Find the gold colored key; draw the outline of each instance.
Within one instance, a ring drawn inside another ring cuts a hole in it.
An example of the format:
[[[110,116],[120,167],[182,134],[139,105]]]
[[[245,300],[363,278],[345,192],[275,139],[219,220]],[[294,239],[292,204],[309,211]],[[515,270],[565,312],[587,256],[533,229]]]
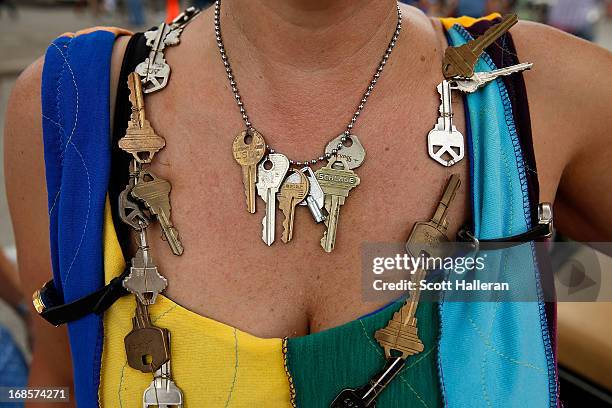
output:
[[[483,35],[466,43],[458,47],[448,47],[445,52],[442,68],[445,79],[457,78],[470,78],[473,74],[476,63],[485,48],[489,46],[518,22],[517,14],[509,14],[498,24],[489,28]]]
[[[377,331],[374,336],[385,351],[387,359],[393,358],[392,351],[399,352],[404,359],[412,355],[420,353],[424,350],[424,346],[418,335],[417,320],[415,316],[420,298],[419,282],[425,278],[426,270],[418,268],[412,276],[412,281],[415,285],[415,289],[410,292],[410,296],[400,310],[395,313],[386,327]],[[427,222],[418,222],[414,224],[406,245],[406,249],[410,256],[417,257],[424,253],[428,256],[442,256],[442,250],[440,244],[449,241],[446,232],[448,225],[447,215],[448,209],[453,200],[460,185],[460,178],[454,173],[448,181],[442,197],[431,220]]]
[[[282,185],[278,196],[279,208],[284,214],[282,241],[287,244],[292,238],[295,212],[295,208],[299,203],[305,199],[309,191],[309,183],[308,179],[302,171],[298,170],[294,170],[293,173],[299,176],[299,182],[289,182],[286,180]]]
[[[169,245],[174,255],[182,255],[184,249],[179,237],[178,232],[171,221],[171,208],[169,195],[171,190],[171,184],[166,180],[157,177],[152,173],[146,170],[142,170],[139,175],[136,183],[131,192],[132,196],[144,202],[146,206],[157,218],[165,238]]]
[[[165,145],[165,141],[163,137],[157,135],[145,115],[144,99],[141,80],[139,75],[135,73],[131,73],[128,78],[128,86],[130,90],[131,116],[125,136],[120,139],[118,144],[121,149],[129,153],[140,163],[150,163],[156,153],[162,149]]]
[[[257,177],[257,165],[263,157],[266,151],[266,144],[262,135],[255,130],[245,130],[236,136],[233,143],[233,154],[234,158],[242,168],[243,180],[245,191],[247,207],[248,212],[255,213],[256,209],[256,192],[255,192]]]
[[[136,298],[136,311],[133,320],[133,328],[124,339],[124,343],[129,366],[144,373],[154,372],[170,359],[169,337],[169,333],[167,329],[154,326],[151,322],[148,311],[148,307],[140,302]]]

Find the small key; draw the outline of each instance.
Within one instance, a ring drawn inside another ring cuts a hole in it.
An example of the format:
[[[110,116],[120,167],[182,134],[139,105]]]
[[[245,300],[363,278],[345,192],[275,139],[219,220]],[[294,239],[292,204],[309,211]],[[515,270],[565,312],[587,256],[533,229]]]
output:
[[[145,391],[143,395],[143,408],[153,407],[162,408],[168,408],[173,407],[178,408],[182,408],[183,400],[183,394],[179,387],[173,382],[170,368],[171,360],[167,360],[154,374],[154,378],[150,386]],[[170,336],[168,332],[168,337],[170,341]]]
[[[343,159],[336,157],[332,157],[326,166],[319,169],[315,173],[318,181],[325,195],[325,208],[329,214],[325,222],[326,230],[321,241],[321,245],[325,251],[329,253],[334,249],[339,218],[340,208],[344,203],[346,198],[351,190],[360,184],[360,179],[353,171],[348,168],[347,162]]]
[[[171,184],[166,180],[157,177],[148,170],[140,170],[136,184],[132,190],[132,196],[142,201],[146,206],[156,217],[160,224],[163,234],[171,249],[174,255],[180,255],[185,251],[179,238],[178,232],[171,221],[171,208],[169,195],[171,190]]]
[[[276,197],[290,165],[289,159],[285,156],[278,153],[268,155],[267,159],[262,161],[258,166],[257,175],[257,191],[259,196],[263,199],[266,204],[266,213],[263,218],[262,223],[262,239],[269,247],[274,242],[275,238]]]
[[[158,295],[166,289],[167,285],[167,280],[160,274],[149,253],[146,234],[146,228],[140,229],[140,247],[137,251],[131,262],[130,272],[122,283],[125,289],[134,294],[140,302],[146,305],[154,304]]]
[[[167,85],[170,74],[170,67],[167,63],[163,55],[163,51],[166,45],[175,45],[166,43],[165,39],[172,30],[171,26],[161,23],[156,30],[146,32],[145,36],[147,40],[147,44],[151,49],[148,57],[136,67],[135,72],[139,74],[142,78],[145,93],[151,93],[164,88]]]
[[[441,104],[439,108],[440,115],[435,126],[428,134],[428,153],[432,159],[446,167],[450,167],[464,158],[464,137],[456,128],[453,124],[452,119],[453,116],[451,92],[451,82],[444,80],[438,85],[437,90],[441,97]]]
[[[308,179],[305,174],[298,170],[293,170],[293,174],[298,174],[299,180],[298,182],[289,182],[287,179],[282,185],[278,195],[279,209],[284,213],[283,229],[283,233],[281,238],[284,243],[288,243],[292,238],[295,212],[295,208],[301,201],[305,199],[308,194],[309,188],[309,184]]]
[[[129,183],[119,196],[119,216],[122,221],[134,229],[139,231],[143,228],[146,228],[150,223],[150,219],[145,215],[141,206],[132,198],[131,193],[135,184],[135,177],[131,176]]]
[[[127,128],[126,135],[119,140],[118,144],[121,149],[131,154],[135,160],[141,163],[150,163],[156,153],[162,149],[165,145],[165,139],[156,134],[150,123],[145,116],[144,98],[140,78],[137,73],[131,73],[128,77],[128,86],[130,90],[130,94],[129,98],[132,106],[131,111],[131,117]]]
[[[308,207],[316,223],[320,223],[326,219],[326,215],[322,211],[324,204],[324,194],[318,182],[314,173],[310,167],[306,166],[301,169],[308,179],[309,185],[309,191],[306,199],[300,202],[299,205]],[[300,179],[299,173],[292,173],[287,179],[288,182],[294,183],[298,183]]]
[[[133,329],[124,339],[128,365],[133,368],[145,373],[154,372],[170,359],[169,338],[169,334],[167,329],[161,328],[153,325],[150,320],[147,306],[141,303],[136,298],[136,312],[133,318]]]
[[[348,388],[341,391],[331,404],[329,408],[374,408],[376,405],[376,399],[393,379],[396,377],[405,365],[405,359],[398,357],[394,357],[388,360],[382,371],[377,374],[364,386],[357,389]]]
[[[480,56],[486,48],[499,38],[518,22],[517,14],[509,14],[503,18],[501,22],[491,27],[481,36],[466,43],[458,47],[448,47],[445,51],[442,68],[445,79],[457,78],[469,78],[473,75],[475,66]]]
[[[255,189],[257,177],[257,165],[263,157],[266,151],[266,144],[262,135],[258,132],[254,130],[245,130],[236,136],[233,143],[233,154],[234,158],[242,168],[243,178],[243,182],[245,191],[247,207],[248,212],[255,213],[256,209],[256,202]]]
[[[366,153],[364,148],[357,136],[351,134],[345,142],[341,142],[341,138],[345,135],[343,133],[336,138],[328,143],[326,147],[325,152],[346,160],[349,169],[353,170],[361,166],[365,159]],[[338,145],[342,143],[343,147],[338,151]]]
[[[451,84],[452,89],[457,89],[462,92],[469,93],[474,92],[483,86],[496,79],[501,76],[507,76],[516,73],[531,69],[534,63],[521,63],[515,65],[487,72],[477,72],[467,79],[454,80]]]

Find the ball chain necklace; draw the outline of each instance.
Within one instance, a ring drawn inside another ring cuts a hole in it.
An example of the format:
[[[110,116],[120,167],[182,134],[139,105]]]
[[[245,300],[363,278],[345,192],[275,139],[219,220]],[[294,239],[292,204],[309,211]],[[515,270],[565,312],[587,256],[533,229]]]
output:
[[[307,205],[316,223],[325,222],[326,229],[320,244],[326,252],[331,252],[334,247],[340,208],[351,190],[360,183],[360,179],[353,170],[363,163],[366,151],[352,131],[382,73],[399,37],[402,26],[402,14],[398,5],[396,27],[374,74],[361,98],[356,110],[341,134],[329,142],[321,156],[307,160],[293,160],[278,152],[265,142],[263,135],[254,128],[249,117],[227,54],[221,31],[221,0],[216,0],[214,8],[214,25],[216,41],[229,83],[246,129],[240,132],[233,141],[233,157],[242,168],[243,178],[248,212],[256,213],[256,191],[266,204],[266,213],[262,221],[262,239],[269,246],[275,241],[275,223],[276,201],[284,215],[282,241],[286,243],[290,241],[293,235],[294,208],[298,205]],[[310,167],[326,160],[328,164],[314,172]],[[302,167],[290,170],[291,166]]]

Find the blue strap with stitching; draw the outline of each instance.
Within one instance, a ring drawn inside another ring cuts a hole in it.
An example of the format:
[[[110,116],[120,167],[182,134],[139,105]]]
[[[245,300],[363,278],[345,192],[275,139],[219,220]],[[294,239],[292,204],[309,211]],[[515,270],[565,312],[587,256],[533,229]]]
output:
[[[66,36],[56,39],[47,49],[42,81],[42,104],[44,147],[49,208],[51,253],[55,287],[67,302],[83,297],[103,286],[103,216],[109,178],[110,158],[110,126],[109,103],[110,64],[115,35],[107,31],[96,31],[73,38]],[[96,408],[98,404],[98,392],[103,336],[102,316],[92,314],[68,324],[74,374],[75,396],[79,408]]]

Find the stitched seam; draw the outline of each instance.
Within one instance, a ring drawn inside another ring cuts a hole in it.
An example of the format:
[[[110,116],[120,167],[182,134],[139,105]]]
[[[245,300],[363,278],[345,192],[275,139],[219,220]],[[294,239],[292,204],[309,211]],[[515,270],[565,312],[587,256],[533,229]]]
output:
[[[61,188],[61,184],[60,182],[60,186],[54,197],[52,204],[48,212],[49,217],[52,213],[58,201],[59,195],[60,197]],[[63,128],[61,124],[53,120],[49,117],[44,114],[42,114],[43,119],[45,119],[54,125],[59,128],[60,132],[63,132]]]
[[[483,358],[480,364],[480,381],[483,399],[484,399],[488,407],[491,407],[491,402],[489,398],[485,381],[485,370],[486,358],[486,354],[487,353],[483,354]]]
[[[125,369],[127,365],[127,361],[126,361],[123,366],[121,370],[121,374],[119,383],[118,396],[120,408],[123,408],[122,397],[121,399],[122,392],[122,388],[124,377]]]
[[[88,224],[91,206],[91,186],[89,170],[81,153],[74,143],[70,141],[70,144],[76,151],[80,158],[86,173],[87,178],[88,196],[88,204],[84,222],[83,229],[77,249],[76,249],[72,260],[67,271],[62,284],[64,286],[66,283],[82,246],[85,236]]]
[[[517,360],[513,358],[506,355],[495,347],[489,340],[487,340],[470,315],[468,310],[466,317],[475,331],[478,335],[484,345],[489,349],[494,352],[500,357],[516,365],[527,367],[539,372],[543,372],[545,371],[541,368],[524,361]]]
[[[238,341],[236,328],[233,329],[233,330],[235,342],[235,361],[234,374],[232,382],[228,396],[225,404],[225,408],[229,407],[229,406],[236,382],[238,367]]]
[[[284,369],[288,380],[289,385],[290,399],[290,403],[293,408],[297,408],[296,401],[296,391],[293,378],[289,369],[288,364],[288,339],[286,336],[282,341],[282,349]]]
[[[75,90],[75,110],[73,127],[69,136],[62,151],[63,153],[68,145],[72,140],[73,135],[74,136],[78,123],[79,105],[79,90],[76,81],[74,72],[66,56],[56,44],[52,43],[53,46],[55,46],[64,60],[64,65],[68,67]],[[67,49],[70,50],[70,48]]]

